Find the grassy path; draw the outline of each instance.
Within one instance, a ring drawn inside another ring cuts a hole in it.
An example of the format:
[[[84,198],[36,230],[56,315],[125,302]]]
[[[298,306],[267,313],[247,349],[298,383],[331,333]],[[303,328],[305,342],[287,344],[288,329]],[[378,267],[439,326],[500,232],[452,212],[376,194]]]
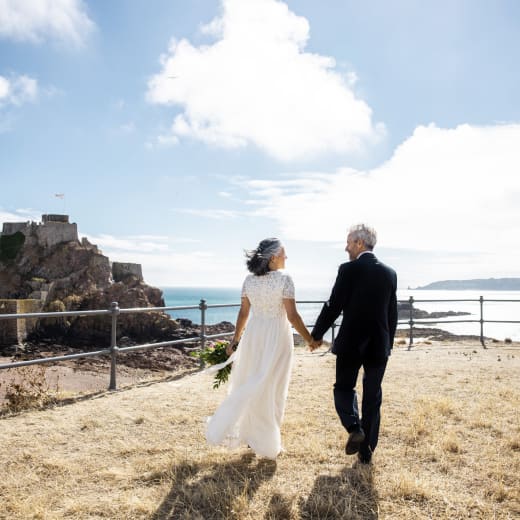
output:
[[[345,436],[333,408],[331,387],[334,373],[334,356],[310,354],[298,349],[282,433],[286,452],[275,462],[256,458],[245,448],[231,453],[204,445],[203,422],[223,397],[226,389],[212,390],[210,377],[198,373],[175,381],[144,385],[59,407],[0,419],[0,466],[3,470],[0,485],[0,519],[197,519],[224,518],[249,519],[333,519],[337,518],[382,519],[510,519],[520,517],[520,350],[514,346],[491,347],[485,351],[475,344],[446,344],[418,345],[413,352],[397,349],[390,361],[384,383],[383,421],[380,442],[372,467],[359,467],[343,454]]]

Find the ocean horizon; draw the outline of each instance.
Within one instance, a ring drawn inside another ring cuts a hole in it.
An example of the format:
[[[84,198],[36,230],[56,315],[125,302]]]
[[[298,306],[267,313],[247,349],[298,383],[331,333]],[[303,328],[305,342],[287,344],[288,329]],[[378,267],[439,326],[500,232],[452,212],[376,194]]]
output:
[[[462,319],[480,320],[480,296],[484,297],[484,320],[520,321],[520,291],[437,290],[399,289],[397,294],[400,301],[408,301],[411,295],[416,302],[415,307],[429,312],[438,311],[451,311],[470,312],[468,316],[455,317],[451,320]],[[241,290],[241,287],[161,287],[166,306],[198,306],[202,298],[209,305],[234,304],[234,307],[225,307],[209,308],[206,312],[206,324],[213,324],[226,321],[234,324],[237,316]],[[323,302],[328,298],[330,288],[298,288],[296,296],[298,302],[320,302],[318,303],[298,303],[298,309],[307,326],[311,327],[319,314]],[[484,323],[484,335],[491,338],[502,340],[509,338],[514,341],[520,341],[520,323]],[[480,323],[439,323],[435,320],[431,320],[430,326],[463,335],[480,335]],[[169,312],[172,317],[189,319],[195,323],[200,323],[200,310],[196,308]],[[407,328],[408,324],[399,324],[399,328]],[[445,300],[443,301],[422,301],[424,300]]]

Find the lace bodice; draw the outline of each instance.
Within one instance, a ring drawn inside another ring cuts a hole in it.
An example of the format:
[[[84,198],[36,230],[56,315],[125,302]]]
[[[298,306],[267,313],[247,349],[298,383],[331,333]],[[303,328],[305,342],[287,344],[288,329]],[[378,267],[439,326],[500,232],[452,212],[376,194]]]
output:
[[[242,289],[242,297],[246,296],[250,300],[252,314],[256,316],[273,317],[281,317],[286,315],[282,299],[287,298],[294,299],[295,295],[294,285],[290,276],[277,271],[271,271],[262,276],[252,275],[248,275],[244,281]]]

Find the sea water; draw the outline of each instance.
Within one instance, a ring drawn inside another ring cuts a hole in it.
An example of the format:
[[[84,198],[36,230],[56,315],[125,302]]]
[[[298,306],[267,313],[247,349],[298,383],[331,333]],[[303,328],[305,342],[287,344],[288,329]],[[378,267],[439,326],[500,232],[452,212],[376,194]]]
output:
[[[480,296],[484,297],[483,314],[484,320],[520,321],[520,291],[430,290],[398,290],[398,300],[407,302],[412,295],[415,307],[429,312],[438,311],[458,311],[471,313],[469,315],[442,319],[452,323],[441,323],[437,320],[428,320],[428,326],[443,329],[456,334],[480,335],[480,323],[453,323],[454,320],[480,320]],[[240,302],[240,288],[190,287],[164,287],[163,292],[166,306],[192,306],[196,308],[169,312],[175,318],[186,318],[198,324],[201,318],[201,313],[198,307],[200,300],[204,299],[209,307],[206,312],[206,324],[212,324],[227,321],[235,324]],[[299,288],[296,295],[297,301],[310,303],[297,303],[298,310],[307,326],[312,327],[320,311],[324,301],[328,298],[330,288],[317,289],[313,288]],[[520,323],[490,323],[486,321],[484,325],[484,336],[503,340],[508,337],[514,341],[520,341]],[[210,307],[219,304],[233,304],[233,307]],[[406,320],[402,320],[398,327],[407,328]],[[421,301],[423,300],[451,300],[449,301]]]

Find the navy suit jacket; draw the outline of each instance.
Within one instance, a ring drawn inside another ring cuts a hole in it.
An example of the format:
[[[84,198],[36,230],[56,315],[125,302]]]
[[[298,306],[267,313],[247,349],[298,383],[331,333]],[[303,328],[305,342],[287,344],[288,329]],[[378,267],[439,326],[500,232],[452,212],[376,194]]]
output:
[[[357,259],[343,264],[339,268],[337,278],[329,299],[324,305],[313,329],[312,336],[319,341],[343,311],[343,319],[332,349],[334,354],[359,354],[364,360],[383,361],[391,354],[397,323],[397,276],[394,270],[380,262],[372,252],[366,252]]]

